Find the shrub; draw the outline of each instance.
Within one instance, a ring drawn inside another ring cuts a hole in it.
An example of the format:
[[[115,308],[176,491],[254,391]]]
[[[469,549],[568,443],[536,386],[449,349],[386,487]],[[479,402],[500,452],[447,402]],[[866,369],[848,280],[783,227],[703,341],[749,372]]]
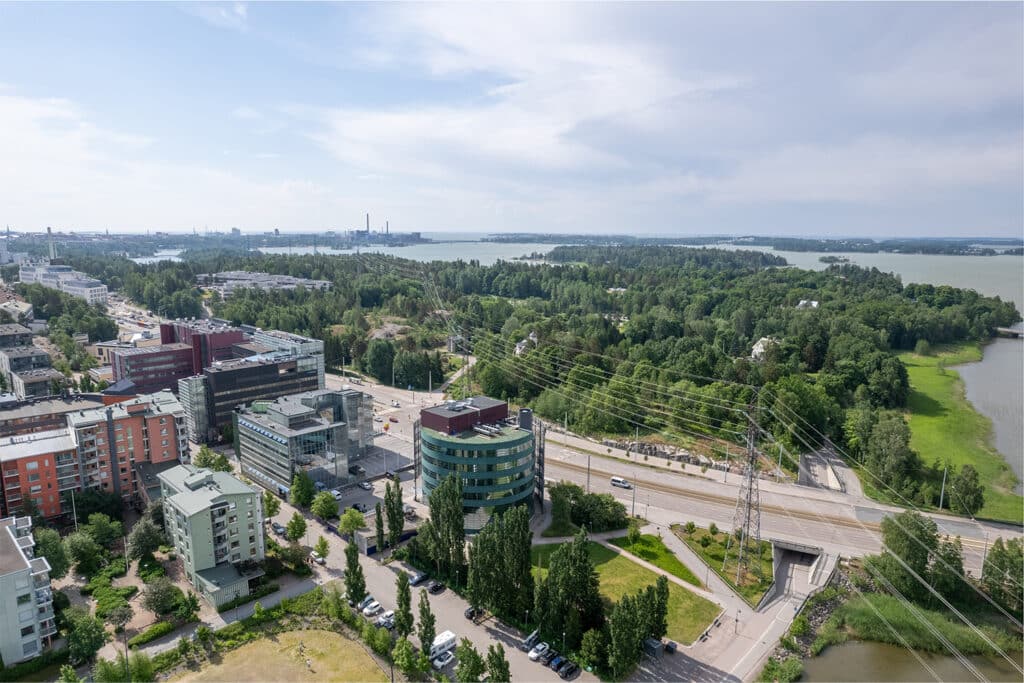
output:
[[[802,637],[810,634],[811,628],[807,615],[801,614],[794,619],[789,632],[792,637]]]
[[[802,663],[800,659],[794,655],[781,661],[770,659],[762,671],[758,679],[760,681],[778,681],[781,683],[789,683],[797,681],[801,678],[803,671]]]
[[[136,647],[150,642],[167,634],[172,632],[175,628],[173,623],[166,621],[162,621],[154,624],[145,630],[128,640],[128,647]]]
[[[683,529],[686,534],[689,535],[693,534],[696,530],[696,526],[693,521],[689,521],[684,525]]]
[[[716,536],[719,532],[719,530],[716,524],[712,522],[708,527],[708,531],[711,536]]]
[[[166,575],[166,571],[162,564],[151,554],[141,558],[138,565],[137,574],[144,583],[148,583],[157,578]]]
[[[96,601],[96,616],[102,619],[106,619],[116,608],[127,605],[127,600],[135,594],[138,590],[136,586],[131,586],[116,588],[106,585],[94,591],[93,596]]]
[[[239,606],[273,593],[279,590],[279,584],[270,583],[261,585],[247,595],[229,601],[217,607],[218,612],[222,613]]]
[[[23,679],[48,667],[68,663],[68,649],[58,649],[45,651],[37,657],[9,667],[0,668],[0,682],[6,683]]]
[[[157,673],[168,671],[176,667],[181,660],[182,656],[181,651],[174,649],[170,649],[155,655],[152,660],[153,667]]]

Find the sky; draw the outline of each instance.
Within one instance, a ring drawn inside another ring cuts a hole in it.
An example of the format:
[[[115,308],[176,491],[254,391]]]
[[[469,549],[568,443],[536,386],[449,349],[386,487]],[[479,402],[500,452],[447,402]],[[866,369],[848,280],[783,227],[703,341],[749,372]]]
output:
[[[176,230],[240,228],[244,231],[346,229],[389,222],[392,230],[686,235],[745,234],[815,236],[1022,236],[1024,219],[1024,3],[553,4],[0,3],[0,223],[16,230]]]

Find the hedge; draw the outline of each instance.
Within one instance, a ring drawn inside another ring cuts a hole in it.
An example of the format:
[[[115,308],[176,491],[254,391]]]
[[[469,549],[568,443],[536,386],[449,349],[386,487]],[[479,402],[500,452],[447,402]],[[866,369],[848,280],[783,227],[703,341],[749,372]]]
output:
[[[10,667],[0,668],[0,681],[5,683],[17,681],[52,665],[68,663],[68,652],[66,648],[58,650],[47,650],[38,657]]]
[[[99,588],[94,591],[93,597],[96,601],[96,616],[101,619],[105,619],[118,607],[128,604],[127,600],[138,592],[137,586],[130,586],[114,588],[108,585]]]
[[[229,601],[217,607],[219,614],[273,593],[279,590],[280,586],[274,583],[268,583],[260,586],[247,595]]]
[[[128,647],[136,647],[148,643],[169,633],[175,630],[175,626],[172,622],[166,621],[162,621],[155,624],[128,640]]]

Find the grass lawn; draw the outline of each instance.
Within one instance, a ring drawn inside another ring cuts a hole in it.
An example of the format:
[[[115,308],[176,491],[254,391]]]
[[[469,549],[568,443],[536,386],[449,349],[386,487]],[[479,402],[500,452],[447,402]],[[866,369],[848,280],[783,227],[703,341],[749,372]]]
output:
[[[389,680],[371,657],[367,655],[360,644],[332,632],[308,630],[281,633],[269,638],[263,638],[224,654],[220,662],[174,679],[178,681],[215,683],[225,681],[288,681],[294,683],[300,681],[384,681]],[[305,659],[312,659],[312,667],[306,668]],[[304,654],[299,654],[300,640],[304,646]]]
[[[644,534],[635,546],[630,546],[626,537],[610,539],[610,543],[626,550],[640,558],[695,586],[701,587],[702,583],[664,544],[662,540],[657,536],[649,534]]]
[[[735,543],[729,547],[729,559],[723,571],[723,562],[726,552],[726,543],[730,535],[721,531],[712,536],[707,529],[697,527],[693,534],[687,534],[680,525],[673,525],[672,530],[684,542],[715,572],[750,604],[756,606],[772,583],[773,569],[771,544],[765,540],[761,542],[760,564],[761,578],[750,570],[740,578],[740,585],[736,585],[736,550]],[[703,537],[711,539],[707,548],[700,545]]]
[[[950,463],[950,475],[963,464],[972,464],[978,471],[985,488],[985,504],[977,516],[1016,523],[1024,522],[1024,498],[1013,493],[1016,478],[1006,461],[991,445],[991,421],[975,410],[965,397],[963,384],[957,372],[947,366],[981,360],[981,348],[976,344],[955,346],[926,357],[904,352],[899,357],[907,367],[911,388],[908,404],[911,447],[918,452],[925,463],[930,464],[936,460]]]
[[[605,600],[606,608],[626,594],[634,593],[656,582],[657,576],[649,570],[597,543],[589,542],[588,550],[600,579],[600,591]],[[719,612],[718,606],[694,594],[680,586],[669,582],[668,630],[667,637],[683,644],[690,644],[698,637]],[[533,546],[531,553],[535,576],[546,576],[551,554],[560,544]]]
[[[578,532],[579,528],[570,522],[566,525],[557,524],[553,521],[541,534],[542,537],[566,537],[573,536]]]

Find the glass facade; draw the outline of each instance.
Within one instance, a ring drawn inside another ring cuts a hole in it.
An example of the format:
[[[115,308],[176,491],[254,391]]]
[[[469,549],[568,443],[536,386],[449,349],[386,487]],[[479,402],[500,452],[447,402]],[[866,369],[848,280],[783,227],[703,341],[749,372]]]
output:
[[[462,478],[464,511],[467,531],[477,531],[485,525],[492,514],[503,511],[516,504],[526,504],[532,510],[532,495],[534,488],[535,466],[534,437],[531,432],[508,426],[498,436],[488,437],[474,434],[448,435],[426,428],[421,429],[421,466],[424,493],[428,496],[449,474],[456,473]]]

